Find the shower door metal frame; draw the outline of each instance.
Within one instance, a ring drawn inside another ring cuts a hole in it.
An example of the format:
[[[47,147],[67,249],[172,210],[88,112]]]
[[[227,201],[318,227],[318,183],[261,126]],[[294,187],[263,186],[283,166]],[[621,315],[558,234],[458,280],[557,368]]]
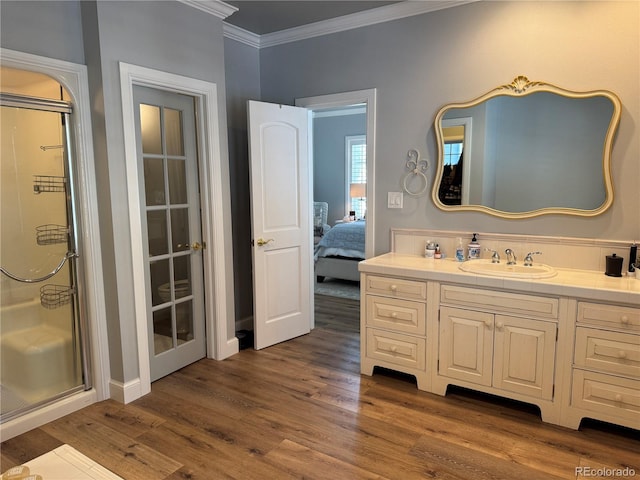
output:
[[[89,348],[90,346],[88,331],[89,329],[84,298],[84,275],[82,264],[76,260],[81,256],[80,251],[81,247],[78,235],[79,229],[79,214],[76,204],[76,184],[75,169],[72,150],[75,144],[72,135],[71,120],[70,116],[73,111],[72,103],[65,101],[25,96],[0,92],[0,107],[10,107],[51,112],[61,114],[63,119],[64,141],[63,148],[65,161],[63,167],[66,180],[65,199],[67,214],[67,224],[69,230],[68,251],[53,271],[39,278],[31,279],[21,278],[8,272],[4,268],[0,267],[1,272],[16,281],[27,283],[35,283],[47,280],[59,272],[68,260],[70,266],[69,271],[71,279],[72,296],[72,330],[74,354],[74,362],[77,357],[74,353],[79,346],[80,352],[82,384],[45,400],[6,415],[3,421],[13,418],[17,415],[34,409],[80,390],[90,390],[93,385],[93,381]],[[75,341],[76,336],[79,344],[78,346]],[[75,333],[76,325],[79,331]]]

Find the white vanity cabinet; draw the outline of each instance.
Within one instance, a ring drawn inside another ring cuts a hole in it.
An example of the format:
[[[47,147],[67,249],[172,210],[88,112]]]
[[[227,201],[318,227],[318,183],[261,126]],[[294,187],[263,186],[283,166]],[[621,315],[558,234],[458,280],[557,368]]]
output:
[[[628,278],[609,278],[598,272],[561,270],[553,277],[524,281],[507,278],[474,275],[460,269],[458,262],[429,260],[413,255],[391,253],[369,259],[359,264],[361,275],[361,373],[371,375],[375,365],[415,375],[419,389],[445,396],[448,386],[454,385],[532,404],[539,407],[543,421],[577,429],[584,417],[640,429],[640,281]]]
[[[433,392],[444,395],[448,385],[454,384],[527,401],[538,405],[543,410],[543,417],[555,416],[556,406],[550,413],[554,392],[554,377],[559,308],[559,298],[538,296],[444,284],[440,288],[440,308],[439,312],[437,374],[433,382]]]
[[[554,366],[557,325],[551,322],[508,316],[442,306],[440,312],[438,374],[448,378],[439,384],[458,383],[450,380],[455,379],[549,400],[553,397]]]
[[[415,375],[419,389],[428,390],[429,380],[427,373],[426,326],[427,282],[375,275],[362,275],[361,280],[362,295],[361,322],[361,372],[371,376],[375,365]]]
[[[577,429],[583,417],[587,417],[610,422],[638,429],[640,425],[640,309],[621,305],[603,304],[584,301],[578,301],[575,329],[575,346],[572,370],[570,405],[565,415],[563,425]]]

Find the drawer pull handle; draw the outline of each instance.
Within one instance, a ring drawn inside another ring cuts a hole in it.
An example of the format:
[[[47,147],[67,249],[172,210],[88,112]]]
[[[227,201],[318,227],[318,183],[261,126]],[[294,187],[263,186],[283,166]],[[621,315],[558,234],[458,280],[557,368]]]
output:
[[[492,326],[492,321],[490,320],[485,320],[484,322],[487,328],[491,328]]]
[[[622,350],[618,352],[618,356],[620,359],[624,359],[628,356],[627,355],[626,351]]]
[[[391,313],[391,317],[395,319],[396,318],[398,317],[397,311],[396,313],[395,311]]]
[[[394,292],[397,290],[397,286],[395,284],[390,286],[390,290]]]
[[[392,353],[396,353],[397,350],[397,346],[393,345],[395,346],[391,346],[390,350]]]
[[[625,315],[623,315],[620,320],[622,324],[628,324],[629,320],[627,316]]]
[[[504,326],[505,325],[501,322],[497,322],[499,323],[496,323],[496,328],[500,330],[502,330]]]
[[[623,400],[623,396],[620,394],[616,394],[615,397],[615,401],[618,402],[622,402]]]

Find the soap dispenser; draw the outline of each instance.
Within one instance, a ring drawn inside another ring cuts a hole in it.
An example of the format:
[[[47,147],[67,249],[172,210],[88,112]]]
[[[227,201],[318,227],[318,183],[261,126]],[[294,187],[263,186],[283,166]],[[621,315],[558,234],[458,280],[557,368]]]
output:
[[[478,233],[473,233],[473,237],[471,241],[468,246],[468,258],[471,259],[479,259],[480,257],[481,251],[481,247],[476,237],[477,237]]]

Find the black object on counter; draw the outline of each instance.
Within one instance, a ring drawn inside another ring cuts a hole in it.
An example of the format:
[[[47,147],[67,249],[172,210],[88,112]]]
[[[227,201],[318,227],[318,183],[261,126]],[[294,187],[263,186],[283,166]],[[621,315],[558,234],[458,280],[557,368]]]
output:
[[[619,257],[614,253],[611,255],[606,256],[606,269],[605,273],[607,276],[618,277],[622,276],[623,257]]]
[[[637,260],[637,246],[634,242],[630,248],[630,255],[628,271],[632,273],[635,269],[634,266]]]

